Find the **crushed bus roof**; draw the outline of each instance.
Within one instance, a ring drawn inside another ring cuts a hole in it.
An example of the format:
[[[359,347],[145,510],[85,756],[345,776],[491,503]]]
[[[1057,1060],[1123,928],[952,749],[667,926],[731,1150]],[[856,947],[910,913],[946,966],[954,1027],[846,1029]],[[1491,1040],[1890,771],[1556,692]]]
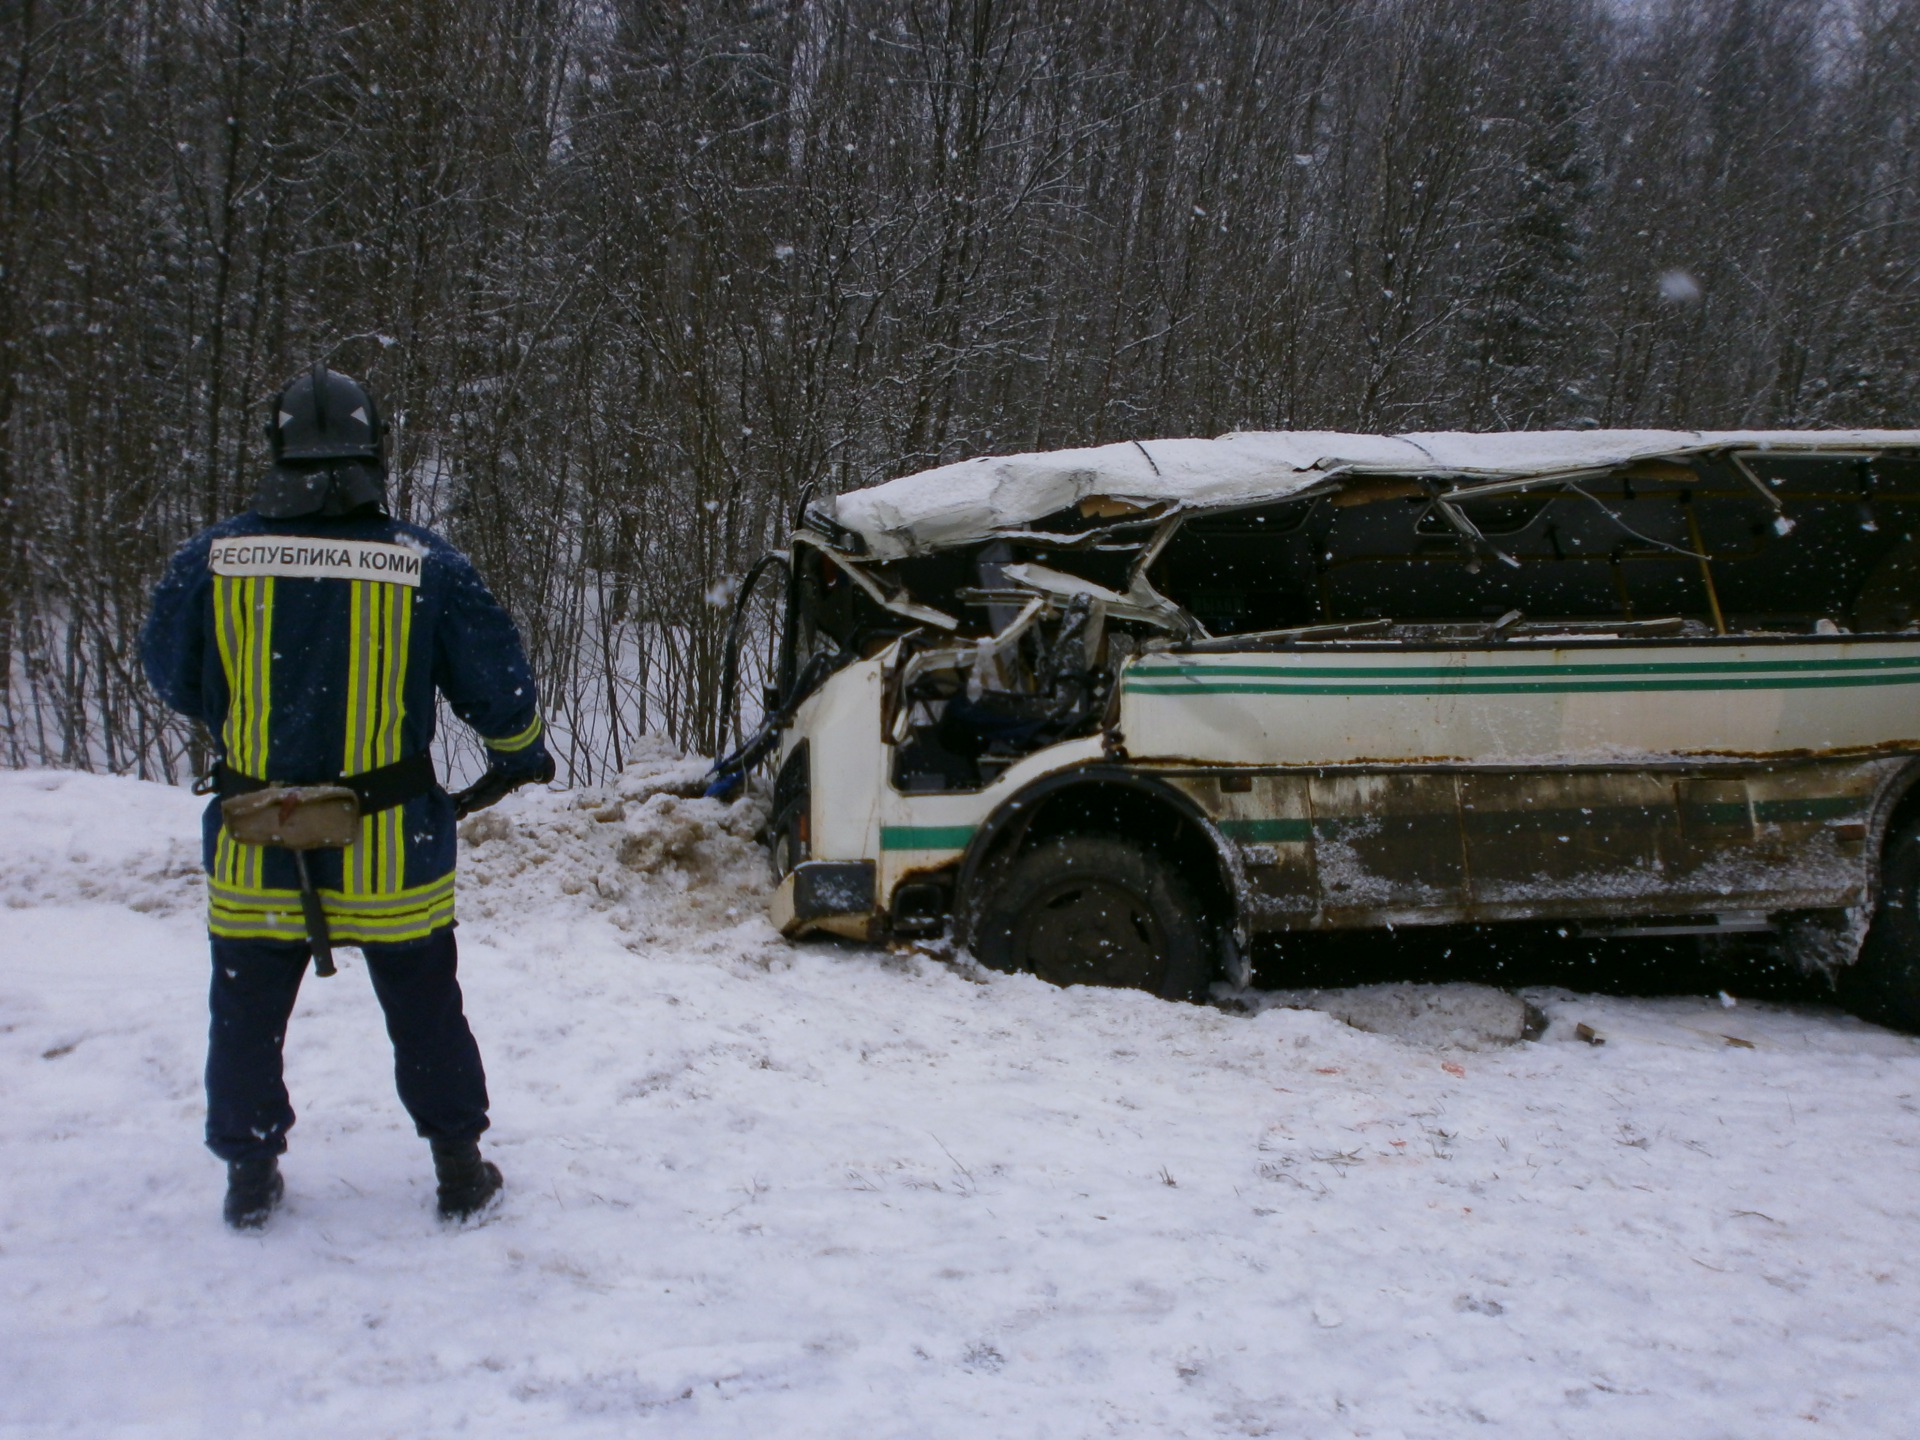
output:
[[[1920,430],[1727,431],[1589,430],[1487,433],[1449,432],[1372,435],[1304,431],[1231,433],[1214,439],[1189,438],[1118,442],[1101,446],[978,458],[939,467],[840,495],[830,505],[832,520],[860,537],[876,559],[897,558],[1018,532],[1072,507],[1111,505],[1114,515],[1128,510],[1205,509],[1284,500],[1345,474],[1415,476],[1469,483],[1574,474],[1650,460],[1724,451],[1838,452],[1920,448]]]

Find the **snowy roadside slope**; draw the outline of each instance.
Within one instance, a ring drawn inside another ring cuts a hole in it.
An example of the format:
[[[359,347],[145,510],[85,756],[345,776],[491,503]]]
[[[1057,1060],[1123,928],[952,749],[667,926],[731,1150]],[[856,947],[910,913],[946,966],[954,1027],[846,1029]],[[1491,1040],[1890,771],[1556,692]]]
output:
[[[843,945],[784,946],[759,916],[757,860],[714,804],[665,796],[519,797],[474,835],[460,930],[469,1007],[490,1067],[507,1202],[490,1223],[449,1233],[432,1221],[425,1155],[392,1098],[378,1013],[350,951],[336,981],[308,981],[288,1047],[297,1108],[286,1211],[257,1239],[221,1229],[218,1168],[198,1147],[205,963],[195,880],[174,864],[199,803],[174,791],[91,777],[3,774],[0,778],[0,1436],[204,1436],[260,1427],[282,1436],[1458,1436],[1498,1425],[1519,1436],[1907,1435],[1920,1428],[1920,1205],[1914,1129],[1920,1046],[1827,1012],[1545,996],[1555,1026],[1542,1044],[1460,1055],[1354,1031],[1325,1015],[1273,1008],[1248,1019],[1123,993],[1051,990],[1023,977],[969,978],[935,962]],[[1602,1049],[1564,1039],[1578,1019],[1610,1035]]]

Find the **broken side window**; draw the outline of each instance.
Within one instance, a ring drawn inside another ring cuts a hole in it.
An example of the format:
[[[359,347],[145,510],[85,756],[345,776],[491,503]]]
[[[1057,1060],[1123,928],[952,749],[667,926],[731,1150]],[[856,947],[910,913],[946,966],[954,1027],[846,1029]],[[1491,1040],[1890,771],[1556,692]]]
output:
[[[1217,637],[1390,619],[1401,625],[1459,627],[1468,636],[1501,619],[1503,633],[1522,634],[1555,624],[1644,623],[1664,616],[1690,630],[1804,633],[1825,626],[1881,630],[1902,628],[1920,614],[1920,462],[1911,457],[1721,456],[1642,463],[1599,477],[1475,497],[1470,489],[1447,510],[1434,500],[1440,486],[1414,477],[1366,477],[1331,495],[1188,519],[1150,571],[1153,585]]]
[[[1763,617],[1779,629],[1828,618],[1858,633],[1888,633],[1907,629],[1920,615],[1920,458],[1912,455],[1800,456],[1745,452],[1728,459],[1778,498],[1790,533],[1759,535],[1717,567],[1731,618]]]

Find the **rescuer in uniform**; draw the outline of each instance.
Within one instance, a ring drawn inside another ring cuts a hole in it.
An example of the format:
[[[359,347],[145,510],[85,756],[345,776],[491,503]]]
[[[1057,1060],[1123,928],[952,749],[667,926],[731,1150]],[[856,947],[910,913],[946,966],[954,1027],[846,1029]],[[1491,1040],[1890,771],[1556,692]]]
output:
[[[263,1226],[285,1190],[277,1164],[295,1117],[281,1073],[284,1034],[310,954],[321,974],[331,973],[328,941],[360,946],[392,1040],[398,1095],[433,1153],[440,1215],[462,1220],[486,1206],[502,1186],[499,1169],[481,1156],[478,1139],[489,1123],[483,1063],[462,1009],[454,931],[455,815],[493,803],[518,785],[552,779],[533,679],[514,625],[465,558],[435,533],[391,518],[385,508],[384,427],[372,397],[354,380],[316,365],[279,393],[268,426],[273,462],[248,511],[201,532],[180,549],[156,591],[141,643],[148,679],[170,707],[203,722],[215,742],[214,798],[202,823],[212,955],[206,1144],[228,1167],[225,1221],[240,1230]],[[344,785],[358,798],[358,825],[345,847],[296,851],[235,839],[221,802],[269,787]],[[435,691],[485,741],[491,766],[480,782],[451,797],[436,782],[429,754],[435,731]],[[303,878],[319,912],[303,913]]]

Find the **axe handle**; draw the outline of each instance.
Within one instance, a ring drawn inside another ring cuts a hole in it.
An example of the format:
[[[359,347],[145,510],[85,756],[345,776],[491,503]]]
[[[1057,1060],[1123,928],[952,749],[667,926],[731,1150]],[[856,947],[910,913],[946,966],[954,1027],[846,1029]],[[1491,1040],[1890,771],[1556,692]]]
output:
[[[336,972],[332,957],[330,936],[324,911],[320,898],[311,880],[304,851],[294,849],[293,853],[299,877],[303,912],[316,975],[323,978],[333,976]]]

